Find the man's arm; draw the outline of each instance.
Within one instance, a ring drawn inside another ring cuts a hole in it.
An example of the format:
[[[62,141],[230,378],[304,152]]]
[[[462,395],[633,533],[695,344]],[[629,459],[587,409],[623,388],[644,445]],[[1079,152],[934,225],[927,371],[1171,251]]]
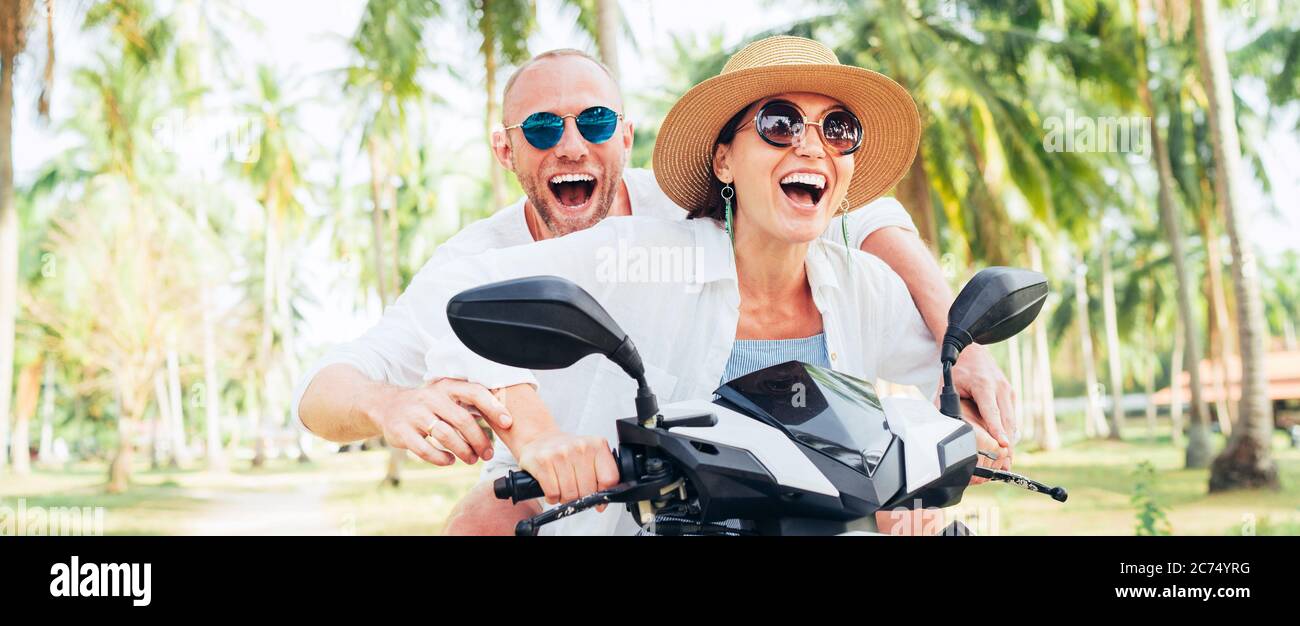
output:
[[[492,445],[466,407],[474,407],[498,432],[508,432],[512,422],[504,406],[484,387],[468,382],[445,379],[419,387],[401,387],[373,380],[354,367],[342,363],[326,366],[311,379],[299,405],[299,415],[304,425],[315,434],[331,441],[348,442],[383,435],[390,445],[409,450],[427,462],[437,465],[450,465],[455,461],[449,451],[466,463],[474,464],[480,457],[488,461],[492,456]],[[439,442],[444,450],[440,450],[429,443],[429,436]]]
[[[936,340],[941,342],[947,327],[947,316],[954,297],[930,251],[914,232],[895,226],[874,229],[861,243],[861,249],[880,258],[902,278],[916,306]],[[1018,438],[1018,425],[1015,418],[1015,399],[1009,383],[984,346],[973,345],[964,350],[952,372],[959,395],[973,399],[979,410],[980,418],[988,431],[1002,447],[1010,449],[1014,440]]]
[[[510,417],[484,386],[452,381],[429,384],[423,380],[427,353],[433,340],[421,311],[441,311],[429,286],[432,275],[456,258],[451,246],[439,246],[398,300],[385,310],[380,321],[356,339],[333,349],[300,379],[295,389],[292,406],[293,416],[307,431],[333,442],[347,442],[383,435],[390,446],[410,450],[425,461],[438,465],[451,465],[454,461],[448,450],[469,464],[492,456],[490,443],[464,406],[476,409],[497,429],[509,429]],[[428,437],[436,439],[443,451],[429,444]]]

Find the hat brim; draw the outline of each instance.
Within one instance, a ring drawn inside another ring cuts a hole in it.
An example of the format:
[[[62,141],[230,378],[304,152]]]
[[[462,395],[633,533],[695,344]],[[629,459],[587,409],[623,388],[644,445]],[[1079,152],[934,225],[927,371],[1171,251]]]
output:
[[[886,194],[908,172],[917,149],[921,131],[919,116],[910,94],[900,84],[877,72],[852,66],[819,64],[754,67],[723,74],[705,80],[689,90],[671,109],[659,129],[653,153],[653,169],[660,187],[677,204],[689,210],[708,205],[714,144],[724,124],[744,107],[760,99],[784,93],[805,92],[824,95],[838,100],[861,120],[864,135],[861,147],[854,154],[854,173],[846,196],[849,208],[854,210]]]

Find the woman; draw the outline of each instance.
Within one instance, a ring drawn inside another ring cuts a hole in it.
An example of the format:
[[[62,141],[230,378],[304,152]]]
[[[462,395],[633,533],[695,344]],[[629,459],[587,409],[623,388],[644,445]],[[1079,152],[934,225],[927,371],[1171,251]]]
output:
[[[731,58],[721,74],[692,88],[671,110],[659,132],[654,155],[655,176],[665,192],[695,218],[682,223],[640,217],[611,220],[562,238],[484,254],[449,265],[434,287],[446,298],[470,286],[526,275],[558,274],[576,282],[593,294],[637,343],[652,387],[663,403],[708,396],[722,382],[772,364],[798,359],[869,380],[881,377],[932,392],[938,377],[936,344],[899,277],[871,255],[818,238],[836,214],[870,203],[895,185],[910,166],[921,130],[912,99],[902,87],[880,74],[839,64],[831,50],[807,38],[773,37],[752,44]],[[614,419],[632,414],[633,383],[615,365],[593,358],[562,371],[532,373],[487,362],[459,345],[442,318],[426,321],[438,347],[428,353],[426,378],[464,378],[503,390],[514,425],[498,434],[521,465],[539,480],[551,502],[572,499],[617,483],[618,475],[608,448],[615,439]],[[563,531],[577,535],[635,532],[629,515],[590,511],[563,521]],[[662,272],[633,271],[639,260]],[[675,268],[661,259],[690,259]],[[499,446],[495,463],[511,459]]]

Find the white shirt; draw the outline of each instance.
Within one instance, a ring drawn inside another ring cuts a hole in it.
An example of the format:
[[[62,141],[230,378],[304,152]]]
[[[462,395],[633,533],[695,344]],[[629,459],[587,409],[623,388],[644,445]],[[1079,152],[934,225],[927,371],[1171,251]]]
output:
[[[632,217],[605,221],[589,229],[556,239],[460,258],[416,277],[406,293],[410,307],[427,313],[411,319],[430,346],[425,359],[425,379],[462,378],[493,388],[533,382],[562,431],[603,436],[616,446],[615,419],[634,415],[635,382],[606,358],[593,354],[567,369],[533,372],[489,362],[466,349],[453,335],[445,315],[447,301],[461,290],[491,282],[533,275],[561,275],[589,292],[633,340],[645,366],[647,380],[661,404],[712,397],[731,353],[739,317],[739,291],[731,244],[725,232],[714,220],[668,220]],[[805,264],[814,302],[821,313],[832,369],[869,381],[879,378],[920,388],[931,396],[939,378],[938,347],[899,276],[874,256],[819,238],[810,245]],[[554,532],[565,534],[630,534],[637,529],[623,506],[612,506],[603,513],[584,512],[552,525]],[[503,445],[489,466],[502,468],[512,461]]]
[[[427,309],[428,298],[419,287],[454,259],[478,254],[485,251],[534,243],[525,219],[524,198],[466,227],[438,247],[417,274],[408,288],[384,313],[380,321],[355,340],[338,346],[314,363],[299,380],[294,391],[291,410],[300,427],[299,404],[311,381],[320,370],[335,364],[351,365],[370,379],[400,386],[413,387],[422,384],[426,354],[432,346],[431,339],[421,329],[420,320],[426,316],[444,314],[441,308]],[[629,168],[625,170],[623,179],[628,191],[631,212],[635,216],[657,217],[681,221],[685,219],[686,211],[673,203],[659,187],[651,170]],[[917,231],[906,211],[894,198],[881,198],[848,215],[850,242],[857,248],[874,231],[890,225]],[[843,241],[840,218],[836,218],[823,236],[832,241]],[[490,472],[499,473],[505,470],[489,467]]]

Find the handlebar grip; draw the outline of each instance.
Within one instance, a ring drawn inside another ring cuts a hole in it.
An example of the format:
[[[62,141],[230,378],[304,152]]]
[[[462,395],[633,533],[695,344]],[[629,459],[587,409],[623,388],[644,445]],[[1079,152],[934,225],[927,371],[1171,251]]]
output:
[[[507,475],[495,480],[493,486],[495,496],[499,499],[508,499],[515,503],[544,496],[544,492],[539,482],[529,473],[525,471],[509,471]]]

